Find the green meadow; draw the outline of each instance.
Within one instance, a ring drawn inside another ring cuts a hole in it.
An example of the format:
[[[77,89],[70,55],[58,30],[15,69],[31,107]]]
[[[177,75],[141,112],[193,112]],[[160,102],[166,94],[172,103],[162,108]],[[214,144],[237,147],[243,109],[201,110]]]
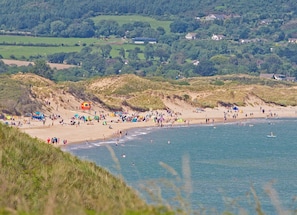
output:
[[[36,56],[38,55],[46,57],[47,55],[62,52],[73,52],[78,51],[82,48],[81,47],[75,46],[69,47],[65,47],[61,46],[55,47],[27,46],[0,46],[0,53],[4,59],[10,59],[12,55],[17,59],[20,60],[25,59],[29,59],[31,55],[32,56]]]
[[[63,38],[41,37],[19,36],[6,36],[0,35],[0,55],[6,59],[10,59],[12,55],[19,60],[23,60],[28,59],[32,56],[46,56],[51,54],[63,52],[69,53],[70,52],[78,52],[86,46],[91,46],[94,51],[100,51],[98,46],[108,44],[112,46],[111,56],[115,57],[119,56],[119,51],[122,47],[126,50],[132,50],[136,47],[139,47],[142,51],[144,47],[143,45],[136,45],[128,43],[128,41],[124,41],[120,38],[116,38],[112,37],[108,39],[88,38]],[[138,54],[141,59],[143,58],[143,54]],[[128,56],[128,53],[125,54]]]
[[[85,43],[85,44],[89,45],[93,43],[99,42],[101,41],[97,39],[99,38],[67,38],[47,37],[43,37],[23,36],[18,36],[4,35],[0,35],[0,42],[1,44],[6,43],[11,43],[22,44],[20,43],[27,44],[43,44],[41,43],[47,44],[60,45],[65,44],[63,45],[73,46],[77,44],[81,44]]]
[[[93,20],[96,23],[101,21],[102,20],[113,20],[119,23],[119,25],[121,25],[138,21],[150,23],[151,27],[155,29],[158,27],[163,27],[168,34],[170,31],[170,25],[171,21],[162,21],[154,19],[154,18],[136,15],[121,16],[113,15],[99,15],[101,16],[94,17]]]

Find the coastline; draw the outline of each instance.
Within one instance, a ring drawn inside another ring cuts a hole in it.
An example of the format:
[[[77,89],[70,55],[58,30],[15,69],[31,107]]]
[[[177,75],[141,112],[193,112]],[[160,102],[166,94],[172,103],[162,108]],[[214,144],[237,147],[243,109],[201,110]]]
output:
[[[22,132],[29,134],[32,138],[37,138],[46,143],[50,139],[49,143],[55,146],[63,146],[66,140],[68,144],[74,144],[78,143],[99,141],[113,139],[118,139],[127,134],[130,129],[149,127],[172,127],[190,125],[212,124],[221,123],[227,123],[246,120],[248,119],[267,118],[297,118],[297,107],[264,106],[256,106],[239,107],[238,110],[231,110],[224,107],[212,108],[214,109],[208,108],[201,111],[195,111],[195,109],[181,109],[177,110],[173,113],[179,113],[172,115],[165,111],[155,111],[137,114],[141,117],[151,114],[149,118],[144,121],[130,122],[120,120],[119,116],[107,114],[105,119],[97,121],[93,120],[89,122],[82,122],[71,126],[71,118],[62,116],[54,120],[46,120],[45,122],[37,120],[31,120],[30,123],[24,124],[17,126]],[[163,121],[160,123],[153,120],[153,117],[156,113],[163,116]],[[56,138],[58,141],[54,143],[51,142],[52,138]],[[136,115],[134,112],[132,115]],[[64,123],[58,123],[62,121]]]

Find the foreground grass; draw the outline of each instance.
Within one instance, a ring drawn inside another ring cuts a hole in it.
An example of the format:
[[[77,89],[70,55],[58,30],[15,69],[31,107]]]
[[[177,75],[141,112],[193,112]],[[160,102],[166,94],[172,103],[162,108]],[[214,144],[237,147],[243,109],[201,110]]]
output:
[[[164,208],[154,208],[147,205],[143,200],[139,198],[136,192],[126,185],[122,179],[116,178],[108,172],[92,163],[86,161],[82,161],[73,156],[62,151],[60,149],[31,138],[27,135],[18,131],[17,129],[6,126],[0,123],[0,214],[56,214],[146,214],[171,214]]]

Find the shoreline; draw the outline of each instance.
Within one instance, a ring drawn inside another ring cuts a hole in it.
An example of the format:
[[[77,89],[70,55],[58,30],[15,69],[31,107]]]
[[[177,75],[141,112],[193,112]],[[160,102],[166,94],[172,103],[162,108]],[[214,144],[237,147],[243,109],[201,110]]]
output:
[[[149,114],[153,114],[145,120],[135,122],[119,120],[119,116],[110,115],[108,114],[104,120],[93,120],[89,122],[81,122],[74,125],[70,124],[71,119],[63,116],[54,120],[39,121],[33,120],[29,121],[29,123],[24,123],[20,126],[15,125],[20,131],[25,133],[46,143],[50,138],[50,144],[57,147],[66,145],[62,143],[66,140],[68,144],[75,144],[87,142],[102,141],[106,140],[119,139],[132,129],[155,127],[172,127],[198,125],[205,125],[210,124],[242,122],[246,120],[258,119],[297,118],[297,107],[264,106],[260,106],[254,107],[249,106],[245,107],[240,107],[236,111],[228,109],[224,107],[212,108],[214,109],[208,108],[200,112],[196,112],[192,109],[182,109],[182,108],[174,112],[180,114],[172,116],[164,111],[157,111],[142,113],[138,113],[140,119]],[[160,123],[153,120],[153,117],[156,112],[165,119]],[[56,143],[52,143],[51,141],[54,137],[58,140]],[[25,119],[13,120],[19,122]],[[8,120],[4,122],[9,122]]]

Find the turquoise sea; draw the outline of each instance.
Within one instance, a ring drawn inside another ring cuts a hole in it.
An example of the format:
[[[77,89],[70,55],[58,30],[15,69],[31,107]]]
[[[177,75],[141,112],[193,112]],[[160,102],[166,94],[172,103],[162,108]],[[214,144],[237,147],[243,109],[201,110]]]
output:
[[[287,210],[292,211],[296,210],[297,184],[297,119],[257,119],[241,122],[217,124],[194,125],[165,128],[146,128],[131,130],[119,140],[111,140],[103,142],[91,142],[65,146],[63,149],[83,159],[92,161],[124,179],[127,184],[135,188],[150,204],[162,197],[163,203],[185,208],[176,198],[180,193],[181,199],[189,203],[190,213],[206,211],[213,215],[217,211],[219,215],[224,211],[229,211],[238,214],[243,209],[249,214],[256,214],[255,207],[255,201],[251,191],[253,187],[261,204],[262,210],[267,214],[280,214],[276,210]],[[150,199],[149,192],[155,193],[156,197]],[[272,131],[275,137],[268,137]],[[270,184],[270,189],[265,189]]]

